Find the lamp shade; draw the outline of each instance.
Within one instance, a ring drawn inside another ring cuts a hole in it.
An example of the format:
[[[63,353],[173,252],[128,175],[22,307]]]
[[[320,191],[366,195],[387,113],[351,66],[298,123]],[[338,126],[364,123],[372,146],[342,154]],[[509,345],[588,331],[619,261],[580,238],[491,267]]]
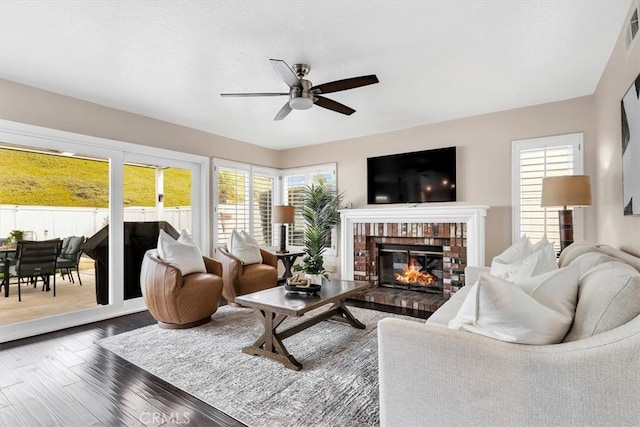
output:
[[[542,185],[541,207],[570,206],[591,206],[591,194],[590,177],[585,175],[570,175],[566,176],[548,177],[543,178]]]
[[[294,222],[294,206],[273,206],[272,215],[272,223],[277,224],[288,224]]]

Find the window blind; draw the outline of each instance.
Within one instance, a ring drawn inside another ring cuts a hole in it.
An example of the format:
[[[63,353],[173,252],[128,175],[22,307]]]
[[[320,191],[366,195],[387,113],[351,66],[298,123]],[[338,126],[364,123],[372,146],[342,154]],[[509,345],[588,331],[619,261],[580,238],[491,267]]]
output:
[[[250,231],[250,211],[249,188],[249,171],[227,166],[216,166],[217,190],[217,204],[216,208],[217,232],[217,244],[226,244],[230,236],[233,229]]]
[[[331,185],[336,186],[336,181],[335,166],[331,165],[327,165],[319,168],[306,168],[302,170],[296,170],[283,174],[282,184],[283,204],[293,205],[295,210],[294,223],[289,226],[288,241],[288,245],[293,246],[304,246],[304,219],[302,215],[303,197],[303,186],[323,180]]]
[[[253,218],[253,231],[252,235],[256,239],[260,246],[274,246],[273,237],[273,226],[271,222],[272,216],[272,209],[274,198],[274,189],[275,177],[257,173],[253,173],[252,180],[253,206],[251,210]]]
[[[543,178],[549,176],[573,175],[582,173],[582,154],[581,150],[582,134],[567,135],[529,140],[514,141],[514,180],[513,184],[514,190],[514,228],[513,239],[515,240],[523,234],[527,234],[533,242],[539,241],[546,235],[549,241],[555,242],[555,247],[559,251],[559,231],[558,208],[542,208],[540,204]],[[574,224],[582,224],[582,218],[581,211],[574,210]]]

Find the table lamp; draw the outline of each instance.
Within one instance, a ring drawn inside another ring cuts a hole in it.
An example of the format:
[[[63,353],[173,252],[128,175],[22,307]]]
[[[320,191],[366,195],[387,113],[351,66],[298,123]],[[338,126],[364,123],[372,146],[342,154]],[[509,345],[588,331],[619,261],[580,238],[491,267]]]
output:
[[[290,224],[294,222],[294,206],[273,206],[272,215],[272,223],[276,224],[280,224],[280,249],[275,252],[280,253],[286,253],[290,252],[286,249],[286,224]]]
[[[572,210],[567,209],[568,206],[591,206],[591,189],[589,176],[583,175],[566,175],[568,176],[547,177],[543,178],[542,185],[541,207],[549,207],[562,206],[563,210],[559,210],[560,246],[560,251],[564,250],[567,246],[573,243],[573,219]]]

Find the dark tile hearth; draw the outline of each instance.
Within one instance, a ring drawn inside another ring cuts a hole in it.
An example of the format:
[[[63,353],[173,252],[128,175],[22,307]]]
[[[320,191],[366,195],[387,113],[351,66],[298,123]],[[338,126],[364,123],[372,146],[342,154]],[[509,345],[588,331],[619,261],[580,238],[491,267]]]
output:
[[[433,312],[445,303],[449,298],[441,294],[418,292],[409,290],[381,287],[373,287],[351,298],[351,299],[412,310],[428,312]]]

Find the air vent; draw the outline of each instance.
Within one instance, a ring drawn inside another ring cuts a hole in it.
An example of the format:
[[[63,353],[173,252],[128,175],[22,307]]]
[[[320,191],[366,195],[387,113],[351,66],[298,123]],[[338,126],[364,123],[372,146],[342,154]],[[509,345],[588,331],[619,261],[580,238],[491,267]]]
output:
[[[639,26],[640,4],[640,0],[639,0],[626,26],[625,33],[626,48],[628,52],[634,40],[637,36],[639,31]]]

